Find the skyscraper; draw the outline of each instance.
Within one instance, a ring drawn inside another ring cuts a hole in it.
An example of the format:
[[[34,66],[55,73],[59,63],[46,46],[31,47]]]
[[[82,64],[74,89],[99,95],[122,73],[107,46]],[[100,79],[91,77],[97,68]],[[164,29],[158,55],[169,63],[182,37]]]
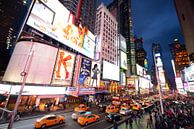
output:
[[[139,38],[135,37],[134,39],[135,47],[136,61],[136,63],[143,67],[144,67],[145,62],[147,54],[143,47],[143,38]]]
[[[174,0],[175,5],[178,17],[180,22],[184,37],[187,50],[189,55],[194,54],[194,12],[193,14],[194,10],[194,1],[192,0]]]
[[[4,1],[0,1],[0,13],[1,17],[0,24],[0,62],[0,79],[3,75],[6,68],[12,53],[12,51],[15,45],[15,43],[19,34],[21,29],[24,22],[29,9],[32,4],[32,0],[18,0],[14,1],[10,0],[2,0]]]
[[[102,3],[97,9],[96,20],[96,25],[95,34],[99,36],[100,41],[99,41],[101,44],[101,60],[104,60],[108,62],[113,64],[118,65],[118,47],[117,36],[118,38],[117,29],[117,22],[116,20],[109,11]]]
[[[169,45],[171,52],[175,65],[176,76],[179,77],[180,77],[180,73],[182,69],[183,71],[184,67],[190,66],[189,65],[189,57],[186,49],[184,44],[179,44],[181,43],[177,40],[179,39],[174,39],[174,42],[170,44]]]
[[[131,0],[121,0],[123,1],[118,0],[114,0],[109,6],[108,4],[108,8],[115,18],[117,19],[118,23],[118,33],[122,34],[126,40],[127,44],[127,57],[128,69],[127,76],[129,77],[131,75],[136,75],[136,68],[135,51],[135,47],[133,39],[133,30],[132,19],[131,4]]]
[[[67,9],[73,13],[76,17],[77,22],[81,22],[83,26],[86,26],[90,31],[94,33],[95,25],[95,16],[97,4],[97,0],[60,0],[60,1]]]

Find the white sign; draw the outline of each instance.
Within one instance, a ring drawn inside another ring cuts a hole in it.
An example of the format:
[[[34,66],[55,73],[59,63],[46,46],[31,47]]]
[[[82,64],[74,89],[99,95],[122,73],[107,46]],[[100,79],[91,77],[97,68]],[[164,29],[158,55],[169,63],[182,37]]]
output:
[[[126,70],[127,70],[127,54],[122,51],[120,51],[120,67]]]
[[[119,66],[113,64],[106,61],[103,61],[103,79],[105,79],[119,81],[119,74],[120,70]]]
[[[182,80],[180,77],[176,77],[175,80],[177,89],[183,89],[183,85]]]

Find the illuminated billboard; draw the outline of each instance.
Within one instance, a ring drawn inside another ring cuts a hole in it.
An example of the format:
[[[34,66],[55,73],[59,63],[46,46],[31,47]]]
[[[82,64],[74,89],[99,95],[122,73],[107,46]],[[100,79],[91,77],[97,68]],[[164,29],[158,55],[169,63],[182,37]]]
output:
[[[120,67],[126,70],[127,70],[127,54],[122,51],[120,51]]]
[[[103,79],[112,80],[119,81],[120,80],[119,78],[120,74],[119,76],[120,69],[119,66],[113,64],[106,61],[103,61]]]
[[[83,86],[94,87],[98,87],[100,84],[100,64],[90,60],[91,59],[89,59],[82,57],[81,61],[80,70],[78,82],[79,85]]]
[[[184,69],[185,75],[185,80],[189,82],[190,82],[194,81],[194,64],[191,64],[191,66],[187,68]]]
[[[26,24],[34,28],[56,40],[69,47],[74,49],[79,52],[93,59],[94,57],[95,40],[95,36],[88,30],[84,27],[80,26],[76,27],[73,23],[74,23],[74,16],[57,0],[56,1],[50,0],[36,0],[36,1],[33,7],[30,15]]]
[[[163,65],[160,53],[156,53],[155,55],[156,65],[158,67],[163,67]]]
[[[57,60],[55,66],[52,82],[52,84],[56,84],[68,86],[71,85],[72,78],[74,65],[75,57],[75,55],[71,53],[64,50],[59,50],[58,53]]]
[[[30,66],[30,67],[27,78],[26,83],[41,84],[50,84],[53,72],[53,70],[57,54],[57,48],[44,44],[36,42],[24,41],[22,41],[17,43],[14,50],[8,66],[4,75],[3,80],[3,81],[16,82],[20,82],[22,81],[21,72],[23,72],[25,67],[26,67],[27,61],[31,59],[32,60],[30,64],[28,63]],[[29,56],[29,54],[33,52],[33,55]]]
[[[126,40],[120,33],[120,50],[124,51],[125,52],[126,52],[126,48],[127,50],[126,45]]]

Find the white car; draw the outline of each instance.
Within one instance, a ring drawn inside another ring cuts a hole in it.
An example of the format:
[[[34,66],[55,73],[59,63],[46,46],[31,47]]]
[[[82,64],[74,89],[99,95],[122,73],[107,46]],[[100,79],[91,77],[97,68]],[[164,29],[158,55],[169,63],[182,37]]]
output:
[[[91,112],[87,111],[78,111],[80,112],[76,112],[72,114],[72,118],[73,120],[77,120],[79,116],[88,115],[89,114],[93,114]]]
[[[132,111],[130,109],[126,108],[121,108],[119,112],[120,114],[125,115],[129,115]]]

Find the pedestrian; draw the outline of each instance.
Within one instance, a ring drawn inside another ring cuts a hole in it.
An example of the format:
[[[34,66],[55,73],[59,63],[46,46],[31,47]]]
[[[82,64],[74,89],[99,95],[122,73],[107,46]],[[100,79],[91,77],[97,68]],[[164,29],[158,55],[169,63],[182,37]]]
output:
[[[126,125],[126,129],[128,129],[129,121],[127,120],[125,121]]]
[[[115,120],[113,124],[114,128],[114,129],[118,129],[118,126],[116,121]]]
[[[147,128],[151,129],[152,127],[152,123],[149,117],[147,120]]]
[[[132,127],[133,121],[131,117],[129,119],[129,123],[130,129],[132,129]]]

